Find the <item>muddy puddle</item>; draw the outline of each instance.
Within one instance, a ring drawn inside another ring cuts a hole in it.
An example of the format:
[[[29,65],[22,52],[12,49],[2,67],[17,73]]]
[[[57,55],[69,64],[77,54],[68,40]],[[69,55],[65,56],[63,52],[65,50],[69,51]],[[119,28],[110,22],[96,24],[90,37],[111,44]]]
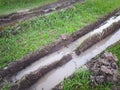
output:
[[[96,34],[100,34],[100,35],[104,34],[104,31],[109,27],[115,23],[118,23],[120,20],[120,16],[118,15],[119,16],[114,16],[112,17],[108,20],[102,24],[96,29],[95,29],[89,33],[83,36],[72,43],[61,49],[44,57],[38,60],[16,74],[13,75],[10,79],[10,81],[15,82],[20,80],[21,81],[26,75],[26,77],[32,73],[46,66],[50,66],[50,64],[55,63],[53,62],[59,61],[65,56],[69,54],[72,56],[72,59],[67,63],[58,68],[54,69],[49,72],[45,73],[47,74],[43,76],[43,77],[39,79],[37,83],[36,83],[30,87],[30,90],[49,90],[53,88],[66,78],[72,75],[76,70],[77,69],[82,66],[88,61],[105,50],[108,47],[120,40],[120,29],[118,30],[114,30],[115,33],[114,33],[106,38],[102,40],[84,52],[83,51],[80,55],[76,55],[75,51],[78,46],[90,37]],[[118,25],[120,25],[119,23]]]
[[[116,17],[113,17],[106,21],[106,23],[102,24],[103,25],[98,28],[94,30],[80,38],[69,45],[65,47],[64,47],[60,50],[49,55],[47,55],[47,56],[40,59],[35,62],[31,65],[22,70],[13,76],[12,76],[11,80],[14,82],[16,82],[18,80],[22,79],[22,77],[23,77],[28,74],[29,74],[34,71],[43,67],[47,65],[49,65],[54,62],[59,60],[64,56],[68,54],[72,54],[73,57],[76,57],[75,50],[80,44],[91,36],[93,36],[95,34],[99,33],[103,34],[101,33],[105,30],[104,29],[108,27],[114,23],[119,21],[120,20],[120,16]]]
[[[66,78],[72,75],[78,68],[82,66],[91,59],[102,52],[107,48],[115,43],[120,40],[120,28],[119,30],[112,35],[111,35],[105,39],[101,41],[95,45],[93,46],[89,49],[83,53],[79,56],[77,56],[74,54],[73,53],[74,58],[69,62],[65,65],[64,66],[52,71],[46,75],[35,84],[29,89],[32,90],[49,90],[53,88]]]

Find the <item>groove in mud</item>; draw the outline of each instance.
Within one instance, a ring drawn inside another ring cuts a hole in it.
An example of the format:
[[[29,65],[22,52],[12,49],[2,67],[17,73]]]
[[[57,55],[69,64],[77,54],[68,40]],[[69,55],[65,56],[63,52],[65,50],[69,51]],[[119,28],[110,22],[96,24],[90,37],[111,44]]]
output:
[[[119,23],[120,21],[119,20],[120,20],[120,18],[118,17],[116,18],[116,20],[114,20],[113,21],[111,19],[108,24],[101,26],[101,28],[99,28],[94,31],[94,34],[101,33],[101,32],[105,31],[106,33],[104,34],[107,35],[107,36],[110,35],[113,31],[112,30],[114,30],[114,32],[117,31],[118,29],[117,27],[119,27],[120,28],[120,25],[118,24],[118,26],[117,25],[116,23],[113,22],[116,22]],[[106,32],[106,30],[108,30],[108,27],[110,28],[110,27],[112,27],[111,30],[109,32]],[[90,34],[86,35],[89,36]],[[116,28],[114,28],[115,26]],[[106,27],[107,29],[105,29]],[[75,58],[73,58],[74,60]],[[103,35],[104,38],[104,35]],[[86,36],[85,37],[83,36],[85,38]],[[82,40],[82,38],[81,39]],[[85,40],[86,40],[87,38]],[[75,65],[76,65],[77,63]],[[112,24],[113,24],[113,25]],[[111,25],[112,25],[112,26]],[[113,27],[114,26],[114,27]],[[117,26],[117,27],[116,26]],[[106,36],[105,36],[106,37]],[[82,61],[81,61],[82,62]],[[84,61],[83,61],[84,62]]]
[[[27,20],[37,16],[44,15],[48,14],[54,11],[63,9],[72,5],[75,3],[79,2],[83,2],[85,0],[58,0],[58,1],[51,4],[46,5],[35,9],[29,10],[27,10],[23,12],[18,12],[3,16],[0,17],[0,27],[8,25],[16,22],[17,24],[17,22]]]
[[[59,50],[63,47],[66,46],[79,38],[88,33],[94,29],[98,27],[103,23],[109,18],[116,14],[119,10],[118,9],[108,15],[100,19],[94,23],[91,24],[72,34],[65,40],[60,40],[53,43],[49,45],[42,49],[32,53],[22,59],[18,61],[13,63],[10,65],[5,69],[4,69],[1,71],[0,72],[1,77],[4,78],[8,76],[10,76],[23,69],[34,62],[43,57],[49,54]]]
[[[117,9],[112,12],[108,14],[103,17],[98,19],[97,21],[86,26],[78,31],[77,31],[70,36],[75,40],[72,41],[74,41],[84,35],[87,34],[87,33],[92,31],[97,28],[101,26],[105,23],[107,23],[105,21],[109,19],[109,18],[113,16],[113,17],[117,18],[116,17],[120,15],[119,11],[120,13],[120,9]]]
[[[120,21],[119,21],[115,23],[114,23],[109,27],[107,28],[102,32],[94,35],[90,37],[82,43],[81,44],[75,51],[77,55],[79,55],[86,50],[98,42],[105,38],[109,35],[113,33],[120,28]]]
[[[112,12],[111,12],[103,17],[98,19],[96,22],[88,25],[82,29],[81,30],[81,32],[77,31],[78,32],[73,33],[73,37],[76,38],[80,36],[81,36],[82,32],[83,32],[87,31],[86,32],[85,34],[91,30],[95,29],[94,25],[95,26],[98,27],[99,25],[109,18],[116,14],[117,17],[117,13],[120,14],[118,12],[120,9],[117,9],[115,10]],[[5,28],[4,27],[0,27],[0,38],[6,36],[4,35],[9,35],[9,33],[14,34],[12,35],[16,35],[18,31],[16,30],[17,31],[11,30],[11,32],[7,32],[3,30],[3,31],[1,30]],[[15,23],[11,24],[14,26]],[[85,31],[82,31],[83,30],[85,29]]]
[[[80,68],[79,72],[80,72],[83,70],[89,70],[91,72],[95,73],[95,75],[95,76],[93,77],[98,77],[97,76],[97,75],[102,74],[101,76],[104,76],[105,74],[106,73],[101,73],[100,69],[100,65],[101,66],[107,65],[108,67],[113,64],[114,64],[114,68],[115,70],[119,68],[118,67],[116,63],[118,62],[118,60],[116,56],[117,55],[115,55],[110,52],[102,51],[104,52],[102,52],[91,59],[87,62],[86,63],[82,68],[82,70]],[[96,80],[99,81],[97,80],[101,80],[101,79],[96,79],[98,78],[95,79],[93,78],[91,81],[93,87],[94,86],[97,84],[97,85],[101,84],[100,85],[102,84],[105,84],[106,83],[106,79],[107,80],[110,79],[110,83],[112,79],[113,81],[113,78],[101,78],[103,83],[100,82],[102,81],[100,81],[96,83],[92,83],[95,82],[96,82]],[[62,82],[60,83],[53,88],[52,90],[64,90],[64,82]],[[71,79],[74,78],[75,75],[74,74],[68,77],[67,78],[67,79]],[[105,59],[105,62],[103,58],[108,58],[109,56],[108,64]],[[107,76],[105,77],[109,77],[113,76],[113,74],[111,75],[107,73]],[[118,82],[117,83],[120,81],[118,77],[118,80],[114,82]],[[118,42],[113,45],[114,46],[116,44],[118,44]],[[93,73],[92,75],[91,73],[90,78],[93,74],[94,75]],[[104,83],[103,80],[103,79],[105,80]],[[110,45],[109,49],[111,47]],[[120,89],[115,89],[117,90],[118,90]],[[111,66],[110,69],[111,71]],[[114,90],[114,89],[110,89],[113,90]],[[117,77],[116,75],[115,77]],[[118,83],[117,85],[119,85]],[[95,69],[95,72],[94,71]]]
[[[70,77],[76,70],[82,66],[83,66],[89,61],[97,55],[104,51],[104,50],[120,40],[120,29],[118,30],[116,30],[116,32],[106,38],[94,45],[90,48],[86,50],[86,51],[82,53],[78,56],[74,57],[71,61],[65,64],[64,67],[59,67],[61,68],[55,69],[56,70],[50,72],[44,76],[44,77],[37,81],[37,83],[36,83],[29,88],[29,90],[52,90],[53,88],[64,80],[64,78]]]
[[[18,85],[12,87],[11,90],[23,90],[28,88],[33,84],[36,82],[37,82],[37,80],[44,76],[44,75],[50,71],[59,67],[65,64],[71,60],[72,58],[73,57],[69,54],[65,56],[59,61],[57,61],[47,66],[45,66],[42,68],[29,74],[24,77],[24,79],[19,81]]]

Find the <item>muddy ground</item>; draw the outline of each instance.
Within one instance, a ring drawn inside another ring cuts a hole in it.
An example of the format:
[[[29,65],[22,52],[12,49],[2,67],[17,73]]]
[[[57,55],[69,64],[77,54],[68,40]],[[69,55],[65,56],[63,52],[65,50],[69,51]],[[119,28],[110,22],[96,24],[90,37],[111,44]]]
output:
[[[1,71],[0,72],[1,77],[3,78],[9,76],[10,76],[23,69],[34,62],[43,57],[50,54],[51,53],[52,53],[59,50],[63,47],[68,45],[79,38],[90,32],[101,25],[102,23],[115,14],[116,16],[116,12],[120,11],[117,9],[117,10],[111,13],[100,19],[99,19],[95,22],[87,26],[72,34],[65,39],[58,40],[55,42],[49,45],[48,45],[44,48],[40,50],[34,52],[25,57],[18,61],[10,64],[7,68]]]
[[[119,68],[117,64],[118,64],[118,59],[115,55],[110,52],[102,52],[102,53],[98,55],[94,58],[90,60],[90,61],[85,64],[90,72],[91,72],[91,75],[89,76],[90,84],[88,84],[92,87],[98,86],[104,84],[112,82],[113,84],[112,88],[110,89],[113,90],[120,90],[120,75],[119,71],[118,67]],[[64,85],[65,84],[61,83],[54,88],[52,89],[55,90],[63,90],[64,86]],[[69,77],[70,79],[74,78],[74,74],[73,76]]]
[[[67,8],[75,3],[79,2],[83,2],[86,0],[58,0],[58,1],[51,4],[46,5],[41,7],[30,10],[20,12],[16,12],[8,15],[2,16],[0,16],[0,31],[5,27],[3,26],[9,25],[13,25],[20,21],[22,21],[30,19],[34,17],[41,16],[48,14],[54,11],[61,10],[65,8]]]
[[[82,48],[77,47],[78,53],[74,53],[72,53],[76,51],[76,50],[71,53],[72,54],[65,56],[64,54],[63,57],[60,61],[52,63],[46,67],[48,68],[44,67],[41,69],[36,70],[34,73],[31,73],[27,74],[27,76],[21,80],[17,81],[17,85],[14,86],[10,89],[15,90],[23,90],[29,88],[32,84],[36,83],[38,79],[42,77],[47,73],[55,68],[59,67],[65,64],[71,60],[72,58],[76,56],[77,58],[76,54],[79,56],[80,54],[95,44],[103,39],[119,30],[120,26],[120,19],[118,14],[115,13],[119,11],[117,10],[110,14],[100,19],[94,23],[91,24],[78,31],[74,33],[69,36],[62,36],[61,40],[59,40],[49,45],[42,49],[30,54],[22,59],[18,61],[13,63],[9,66],[4,69],[0,71],[0,74],[4,83],[4,81],[6,78],[9,82],[9,78],[13,75],[16,74],[20,71],[31,65],[33,63],[40,59],[45,57],[51,54],[52,53],[56,52],[61,49],[63,48],[67,48],[69,45],[73,43],[79,39],[83,37],[85,37],[85,41],[83,43],[82,47],[80,46]],[[89,33],[99,30],[97,28],[104,26],[106,20],[112,17],[113,16],[115,17],[113,18],[112,18],[114,23],[110,24],[111,25],[106,28],[104,28],[104,29],[101,33],[95,34],[97,33],[93,34],[93,35],[90,40],[84,36],[89,35]],[[23,81],[24,83],[25,85],[23,85]],[[87,45],[86,43],[87,41]]]
[[[109,35],[111,34],[120,28],[120,21],[116,23],[112,23],[114,24],[104,30],[104,32],[96,34],[90,37],[86,40],[75,50],[77,55],[79,55],[86,50],[98,42],[105,38]]]
[[[19,84],[11,87],[11,90],[23,90],[28,88],[36,82],[37,82],[38,78],[39,79],[50,71],[59,67],[65,64],[71,60],[72,58],[73,57],[69,54],[65,56],[60,60],[55,62],[47,66],[45,66],[42,68],[34,72],[33,72],[30,74],[26,76],[21,80],[20,79]]]

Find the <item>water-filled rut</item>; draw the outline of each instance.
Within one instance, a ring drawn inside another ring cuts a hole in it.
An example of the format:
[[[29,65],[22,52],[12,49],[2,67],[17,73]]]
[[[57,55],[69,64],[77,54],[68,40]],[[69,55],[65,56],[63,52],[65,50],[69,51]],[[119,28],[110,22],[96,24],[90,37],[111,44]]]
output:
[[[112,45],[118,41],[120,40],[120,28],[117,32],[112,35],[111,35],[102,41],[101,41],[87,50],[85,52],[78,56],[74,56],[74,58],[69,62],[63,66],[57,69],[52,71],[43,77],[42,79],[38,80],[38,82],[31,87],[30,86],[30,90],[43,90],[41,89],[47,90],[51,90],[53,88],[66,78],[70,76],[80,67],[87,63],[87,61],[88,61],[105,50],[108,47]]]
[[[14,84],[16,85],[12,86],[12,90],[22,90],[26,89],[31,90],[50,90],[60,83],[60,82],[64,80],[64,78],[71,76],[75,71],[77,69],[81,66],[82,66],[88,61],[105,50],[108,47],[120,40],[120,14],[119,16],[118,14],[111,17],[107,20],[102,22],[103,23],[99,23],[96,28],[90,28],[93,29],[79,37],[80,36],[74,36],[78,34],[73,34],[73,36],[77,38],[70,39],[70,41],[74,41],[70,43],[69,40],[66,42],[69,43],[65,45],[61,44],[62,48],[56,49],[52,49],[52,50],[49,54],[49,49],[45,50],[42,51],[44,52],[37,52],[38,55],[34,56],[33,61],[31,57],[25,58],[25,62],[23,63],[23,61],[19,62],[21,66],[22,65],[21,63],[26,64],[26,67],[21,67],[18,65],[20,68],[19,70],[15,70],[15,72],[12,71],[16,68],[14,67],[9,67],[5,69],[1,75],[4,77],[4,75],[7,77],[5,77],[8,81],[16,83]],[[28,59],[32,60],[32,65],[28,60]],[[5,73],[12,73],[10,76]],[[55,44],[51,47],[56,48]],[[39,54],[43,55],[39,57]],[[60,44],[56,44],[59,46]],[[72,37],[67,37],[70,38]]]
[[[84,41],[90,37],[96,34],[102,34],[104,33],[104,29],[108,28],[110,26],[114,23],[119,21],[120,20],[120,16],[118,16],[118,18],[117,16],[115,20],[114,17],[111,18],[107,21],[105,22],[107,23],[102,26],[87,34],[75,41],[66,47],[64,47],[60,50],[49,55],[45,57],[44,57],[37,61],[33,63],[31,64],[33,65],[31,65],[19,72],[14,76],[12,77],[13,81],[19,80],[20,79],[27,74],[29,74],[29,73],[41,68],[44,66],[48,65],[54,62],[59,60],[64,56],[68,54],[70,54],[74,53],[76,48],[82,43],[84,42],[82,41]]]

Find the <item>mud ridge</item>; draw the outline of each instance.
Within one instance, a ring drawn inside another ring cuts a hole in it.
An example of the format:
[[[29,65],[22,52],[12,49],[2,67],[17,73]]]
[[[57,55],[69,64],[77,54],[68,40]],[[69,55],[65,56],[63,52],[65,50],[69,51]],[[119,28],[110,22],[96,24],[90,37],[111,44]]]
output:
[[[109,35],[110,35],[116,31],[120,28],[120,21],[119,21],[115,23],[114,23],[109,27],[105,29],[102,33],[95,34],[95,35],[90,37],[81,44],[75,51],[77,55],[79,55],[86,50],[98,42],[102,40],[108,36]]]
[[[95,22],[87,26],[72,34],[67,38],[65,40],[63,39],[57,41],[48,45],[42,49],[36,51],[30,54],[18,61],[10,64],[7,68],[2,70],[1,72],[0,70],[0,74],[2,78],[8,77],[23,69],[39,59],[47,55],[49,55],[49,54],[59,50],[63,47],[67,46],[68,45],[79,38],[88,33],[92,31],[96,28],[98,27],[108,19],[114,15],[116,15],[116,13],[120,10],[118,9],[117,9],[111,13],[107,15],[102,18],[99,19]]]
[[[55,69],[56,70],[50,72],[40,79],[40,80],[30,87],[30,90],[42,90],[43,87],[44,90],[48,90],[53,89],[53,88],[64,80],[64,78],[66,78],[74,74],[74,72],[82,66],[83,68],[85,64],[93,58],[100,54],[102,52],[106,49],[110,47],[110,46],[114,44],[120,40],[120,29],[118,30],[114,33],[110,35],[104,39],[94,45],[90,48],[86,50],[86,51],[82,53],[78,56],[75,55],[76,57],[73,56],[73,59],[71,61],[64,65],[64,67],[59,67],[61,68]],[[99,28],[97,31],[100,30]],[[57,76],[61,75],[60,76],[60,77]],[[79,43],[78,41],[77,43]],[[52,83],[49,83],[50,82]]]
[[[63,56],[63,58],[59,61],[57,61],[47,66],[45,66],[42,68],[27,75],[21,80],[19,81],[18,85],[16,85],[12,87],[11,86],[11,90],[24,90],[28,88],[33,84],[36,82],[37,82],[37,80],[44,76],[46,74],[50,71],[59,67],[65,64],[71,60],[72,58],[73,57],[69,54],[65,56]]]
[[[21,12],[16,12],[8,15],[2,16],[0,18],[0,27],[5,27],[3,26],[9,25],[13,23],[18,23],[16,22],[27,20],[37,16],[40,16],[48,14],[53,12],[54,11],[63,9],[68,7],[74,4],[75,3],[79,2],[83,2],[85,0],[59,0],[55,2],[54,3],[43,6],[35,9],[23,11]]]

